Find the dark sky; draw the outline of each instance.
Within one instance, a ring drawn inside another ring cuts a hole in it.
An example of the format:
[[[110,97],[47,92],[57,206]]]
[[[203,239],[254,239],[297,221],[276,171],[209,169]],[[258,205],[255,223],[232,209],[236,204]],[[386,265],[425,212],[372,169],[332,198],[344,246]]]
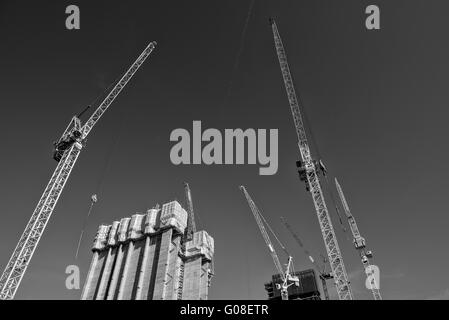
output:
[[[448,1],[368,1],[338,0],[276,1],[256,0],[242,47],[241,37],[250,1],[4,1],[0,2],[0,103],[2,110],[2,156],[0,162],[0,267],[4,268],[57,163],[51,158],[53,140],[58,139],[71,117],[90,103],[127,68],[149,41],[157,40],[157,48],[92,132],[50,221],[16,296],[20,299],[79,299],[81,291],[65,289],[65,266],[75,264],[81,267],[83,283],[91,260],[90,246],[98,226],[174,199],[183,200],[183,181],[190,182],[199,225],[215,238],[216,273],[210,291],[210,299],[266,299],[264,284],[275,271],[271,258],[238,185],[245,185],[271,225],[294,255],[296,270],[310,268],[308,260],[280,223],[279,216],[284,215],[316,257],[325,251],[311,197],[297,177],[295,163],[299,156],[296,144],[296,136],[274,48],[268,17],[275,16],[286,47],[296,86],[300,91],[321,154],[331,174],[339,177],[353,213],[381,272],[381,291],[385,299],[449,298],[447,232],[448,160],[447,141],[449,53],[447,23]],[[256,165],[175,166],[170,163],[170,132],[177,128],[191,129],[193,120],[201,120],[204,128],[244,128],[279,129],[279,170],[275,176],[259,176]],[[371,299],[365,287],[360,259],[332,212],[333,221],[356,298]],[[374,3],[381,8],[381,31],[368,31],[365,27],[365,6]],[[81,9],[81,31],[65,30],[65,6],[76,3]],[[98,193],[99,200],[88,222],[78,261],[74,254],[92,193]],[[234,69],[239,51],[238,67]]]

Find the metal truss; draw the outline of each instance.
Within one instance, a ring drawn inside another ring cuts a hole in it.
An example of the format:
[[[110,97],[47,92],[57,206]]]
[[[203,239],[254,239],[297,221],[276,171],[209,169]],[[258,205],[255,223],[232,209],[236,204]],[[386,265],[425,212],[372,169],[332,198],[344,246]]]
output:
[[[81,122],[75,115],[65,130],[60,140],[65,140],[72,144],[64,150],[61,159],[57,158],[58,164],[23,233],[0,279],[0,299],[13,299],[48,222],[72,170],[78,157],[87,136],[94,126],[140,67],[156,46],[156,42],[150,42],[144,50],[109,93],[100,105],[81,128]]]
[[[66,152],[56,168],[25,229],[0,279],[0,299],[13,299],[16,291],[30,262],[32,257],[59,198],[73,168],[80,152],[81,148],[80,144],[76,143]]]
[[[289,67],[285,50],[275,22],[270,19],[277,54],[294,122],[298,138],[298,144],[300,152],[306,171],[309,185],[320,227],[333,275],[338,296],[340,300],[352,300],[353,298],[343,260],[338,244],[337,240],[325,202],[314,162],[311,156],[305,129],[300,111],[299,103],[296,95],[292,78]]]

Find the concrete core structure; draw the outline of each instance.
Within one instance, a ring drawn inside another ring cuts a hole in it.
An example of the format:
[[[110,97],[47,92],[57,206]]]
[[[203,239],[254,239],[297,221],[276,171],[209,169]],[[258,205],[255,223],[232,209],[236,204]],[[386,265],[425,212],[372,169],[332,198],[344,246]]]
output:
[[[156,208],[148,210],[146,214],[136,214],[129,218],[124,218],[109,225],[100,225],[92,248],[93,256],[81,297],[82,300],[206,300],[213,272],[214,239],[204,231],[195,232],[192,240],[184,242],[184,233],[187,223],[187,213],[176,200],[163,205],[162,209]]]

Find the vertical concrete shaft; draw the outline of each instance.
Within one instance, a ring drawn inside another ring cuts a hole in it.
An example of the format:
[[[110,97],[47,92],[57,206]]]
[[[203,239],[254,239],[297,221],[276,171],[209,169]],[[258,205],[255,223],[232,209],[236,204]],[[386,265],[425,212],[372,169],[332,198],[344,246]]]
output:
[[[163,300],[165,296],[165,292],[167,280],[167,274],[169,262],[171,244],[172,240],[173,229],[171,228],[163,231],[162,233],[160,246],[159,253],[158,251],[159,257],[157,267],[155,283],[153,295],[153,300]]]
[[[101,278],[95,299],[97,300],[101,300],[105,299],[109,282],[110,282],[111,275],[114,265],[117,249],[116,247],[110,247],[107,251],[106,261],[105,261],[103,270]]]
[[[143,239],[135,242],[130,242],[129,245],[127,256],[120,287],[119,291],[118,300],[130,300],[134,298],[136,293],[137,287],[137,276],[136,278],[138,267],[140,266],[142,247],[143,249],[145,243]]]
[[[120,285],[120,281],[121,275],[123,269],[124,261],[124,257],[126,254],[128,246],[129,245],[125,243],[121,243],[123,244],[120,244],[117,250],[117,254],[116,261],[114,267],[113,273],[107,295],[107,300],[113,300],[117,298],[118,289]]]
[[[184,281],[184,263],[181,257],[178,256],[177,261],[177,269],[176,276],[177,274],[176,280],[175,291],[175,295],[174,300],[182,300],[182,292]]]
[[[202,300],[207,300],[208,298],[209,278],[210,262],[206,260],[204,260],[202,264],[201,271],[200,280],[199,295],[199,299]]]
[[[101,252],[95,251],[92,259],[88,274],[83,291],[81,299],[84,300],[92,300],[95,298],[95,294],[97,289],[99,279],[101,276],[101,272],[103,268],[104,260],[107,253],[106,251]]]
[[[150,282],[154,271],[153,269],[153,265],[155,257],[155,252],[157,236],[149,237],[151,236],[147,236],[145,240],[145,244],[142,262],[141,267],[139,271],[139,277],[137,290],[136,295],[136,300],[146,300],[151,298],[152,294],[149,294]]]
[[[200,286],[201,264],[201,257],[198,256],[190,259],[185,262],[184,273],[184,279],[183,292],[182,296],[183,300],[200,300]]]
[[[129,268],[130,264],[131,256],[134,250],[134,244],[131,240],[128,244],[128,248],[126,256],[124,260],[124,263],[123,270],[120,275],[120,285],[118,290],[117,299],[119,300],[123,300],[124,290],[129,278]]]
[[[165,290],[163,300],[177,300],[178,270],[179,265],[178,252],[179,254],[181,236],[177,236],[172,239],[170,246],[168,260]]]

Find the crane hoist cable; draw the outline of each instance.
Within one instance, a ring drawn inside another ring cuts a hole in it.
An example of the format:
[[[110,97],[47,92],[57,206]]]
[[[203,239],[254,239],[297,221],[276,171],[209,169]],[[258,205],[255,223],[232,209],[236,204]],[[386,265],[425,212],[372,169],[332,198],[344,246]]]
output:
[[[324,256],[320,254],[323,259],[323,267],[321,268],[310,253],[294,230],[284,217],[281,217],[281,220],[286,228],[297,242],[299,246],[303,249],[304,253],[308,258],[312,264],[314,269],[318,273],[322,283],[322,287],[325,299],[328,300],[330,299],[327,285],[326,281],[334,277],[330,273],[326,272],[326,268],[327,260]]]
[[[284,217],[279,217],[286,228],[291,234],[294,238],[298,244],[303,250],[304,253],[313,265],[317,270],[318,271],[320,270],[319,266],[318,266],[309,250],[305,247],[303,243],[297,234],[295,233],[290,225]]]
[[[122,76],[123,75],[119,75],[113,82],[111,82],[109,86],[102,90],[102,92],[97,95],[81,112],[77,114],[77,116],[80,120],[82,116],[83,115],[88,111],[89,111],[92,105],[97,105],[97,102],[100,101],[100,98],[105,97],[112,87],[117,84],[120,79]]]
[[[77,259],[85,230],[88,225],[89,219],[92,209],[94,205],[97,201],[97,194],[103,194],[103,188],[106,175],[110,167],[111,159],[116,147],[118,141],[123,129],[123,125],[129,113],[125,113],[125,115],[120,117],[120,118],[117,130],[114,130],[111,138],[111,142],[106,152],[104,163],[104,165],[102,165],[102,169],[98,179],[96,189],[96,193],[91,196],[91,201],[89,209],[87,214],[84,220],[80,235],[76,252],[75,259]],[[100,98],[104,97],[109,90],[120,80],[121,76],[118,76],[102,93],[98,95],[92,103],[93,104],[97,102]],[[79,117],[89,109],[90,105],[77,116]]]
[[[231,70],[231,74],[229,82],[227,87],[226,90],[223,102],[223,105],[229,97],[232,89],[234,76],[238,68],[241,56],[243,52],[244,44],[248,27],[249,23],[252,13],[255,2],[255,0],[251,0],[250,4],[245,21],[242,31],[240,39],[240,43],[239,48],[235,57],[234,65],[233,66]]]
[[[79,251],[83,236],[85,228],[86,228],[88,221],[88,219],[90,215],[94,205],[98,200],[96,193],[91,196],[91,201],[87,215],[84,221],[83,225],[79,239],[77,248],[75,256],[75,259],[77,259]]]
[[[266,220],[260,211],[260,208],[258,212],[263,221],[268,228],[271,233],[275,238],[278,243],[283,251],[285,252],[287,256],[291,256],[287,249],[286,248],[277,236],[273,229],[272,229],[270,225]]]

